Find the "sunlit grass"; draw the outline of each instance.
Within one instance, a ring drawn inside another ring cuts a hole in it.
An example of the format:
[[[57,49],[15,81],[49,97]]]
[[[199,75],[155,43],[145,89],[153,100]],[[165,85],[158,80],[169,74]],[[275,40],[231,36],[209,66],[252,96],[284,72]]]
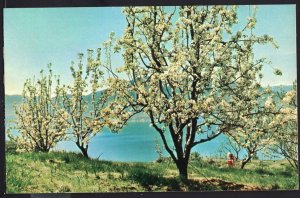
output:
[[[248,164],[244,170],[241,170],[237,164],[235,168],[230,168],[226,166],[225,160],[215,159],[213,164],[206,163],[210,160],[203,160],[203,159],[196,161],[195,159],[190,165],[190,171],[196,175],[204,176],[210,178],[219,178],[228,181],[256,186],[263,189],[267,190],[274,189],[298,189],[298,171],[289,166],[288,162],[283,160],[278,160],[274,161],[270,160],[261,161],[257,160],[252,160],[252,162]]]
[[[196,191],[219,190],[246,190],[250,188],[254,190],[289,189],[298,189],[298,176],[297,171],[289,167],[287,161],[252,161],[243,171],[237,167],[233,168],[227,168],[225,159],[210,159],[198,157],[192,157],[189,168],[189,175],[190,181],[187,183],[180,182],[177,178],[177,169],[170,159],[165,159],[160,163],[134,163],[114,162],[83,158],[80,154],[57,152],[51,152],[49,153],[32,153],[16,154],[8,153],[6,157],[7,183],[7,189],[8,193],[30,193],[53,192],[113,192],[158,191]]]

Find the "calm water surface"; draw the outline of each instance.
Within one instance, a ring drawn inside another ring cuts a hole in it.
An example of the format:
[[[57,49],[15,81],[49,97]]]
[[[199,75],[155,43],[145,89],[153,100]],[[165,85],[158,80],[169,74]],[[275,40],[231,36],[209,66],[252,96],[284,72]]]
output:
[[[100,160],[101,159],[116,161],[135,161],[148,162],[156,160],[159,157],[155,150],[157,144],[161,145],[161,149],[163,150],[161,138],[154,128],[150,127],[148,123],[130,123],[125,127],[118,133],[112,133],[106,128],[99,134],[92,139],[90,144],[88,153],[91,157],[96,158],[100,156]],[[221,145],[221,143],[225,141],[227,137],[221,135],[216,138],[206,143],[200,144],[193,148],[193,151],[197,151],[203,156],[209,156],[218,154],[218,150]],[[58,144],[55,149],[58,150],[62,150],[80,152],[80,151],[76,146],[74,142],[68,141],[63,141]],[[171,143],[169,135],[167,138],[169,143]],[[165,156],[169,155],[164,151]]]

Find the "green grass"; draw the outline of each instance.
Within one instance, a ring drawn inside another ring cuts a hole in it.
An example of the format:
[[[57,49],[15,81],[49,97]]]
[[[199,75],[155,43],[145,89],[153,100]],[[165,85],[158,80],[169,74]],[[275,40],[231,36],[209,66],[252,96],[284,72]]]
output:
[[[298,172],[290,167],[286,161],[253,161],[243,170],[237,168],[230,168],[226,167],[226,160],[202,158],[195,156],[192,157],[189,168],[189,181],[185,183],[180,182],[177,178],[177,169],[170,159],[166,158],[160,163],[132,163],[116,162],[88,159],[83,158],[80,154],[59,152],[52,152],[48,153],[25,153],[21,154],[11,153],[7,153],[6,158],[7,184],[7,193],[32,193],[65,192],[119,192],[164,191],[198,191],[221,190],[243,190],[298,189]]]
[[[224,162],[225,160],[214,159],[214,164],[209,163],[207,162],[211,160],[195,160],[191,162],[190,166],[192,167],[190,173],[197,175],[202,175],[206,177],[213,178],[218,178],[226,181],[230,181],[236,183],[246,184],[251,186],[255,186],[263,190],[270,190],[281,189],[285,190],[289,189],[298,189],[298,171],[289,166],[288,162],[284,160],[278,160],[274,161],[270,160],[261,161],[257,160],[253,160],[248,164],[244,170],[239,169],[239,166],[235,168],[228,168]]]

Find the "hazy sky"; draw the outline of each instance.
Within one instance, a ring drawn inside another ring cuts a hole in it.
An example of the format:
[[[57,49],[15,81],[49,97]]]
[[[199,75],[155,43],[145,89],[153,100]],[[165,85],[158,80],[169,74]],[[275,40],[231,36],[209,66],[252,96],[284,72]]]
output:
[[[101,46],[108,36],[111,31],[115,32],[117,37],[121,35],[126,25],[126,21],[119,7],[113,8],[60,8],[4,9],[4,53],[5,75],[5,94],[20,94],[25,79],[38,74],[41,69],[45,69],[48,63],[52,62],[54,74],[61,74],[63,83],[69,83],[71,79],[71,75],[69,70],[70,62],[77,59],[78,52],[86,52],[86,49],[95,49]],[[273,74],[273,70],[269,65],[264,68],[264,76],[263,85],[268,85],[291,84],[296,78],[296,10],[295,5],[267,5],[263,6],[259,6],[257,14],[257,24],[254,34],[268,34],[274,37],[280,47],[278,50],[268,45],[254,49],[257,57],[266,57],[271,60],[274,66],[282,70],[283,75],[279,77]],[[248,6],[240,6],[238,13],[239,17],[239,21],[244,22],[248,14]],[[120,57],[114,57],[114,63],[119,67],[122,63]]]

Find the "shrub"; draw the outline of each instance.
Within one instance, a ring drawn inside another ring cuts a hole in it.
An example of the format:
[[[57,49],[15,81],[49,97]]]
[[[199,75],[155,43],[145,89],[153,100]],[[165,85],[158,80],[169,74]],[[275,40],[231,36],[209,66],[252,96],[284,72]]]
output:
[[[6,141],[5,144],[5,150],[7,153],[16,154],[17,152],[16,153],[17,147],[17,146],[16,142],[12,141]]]

